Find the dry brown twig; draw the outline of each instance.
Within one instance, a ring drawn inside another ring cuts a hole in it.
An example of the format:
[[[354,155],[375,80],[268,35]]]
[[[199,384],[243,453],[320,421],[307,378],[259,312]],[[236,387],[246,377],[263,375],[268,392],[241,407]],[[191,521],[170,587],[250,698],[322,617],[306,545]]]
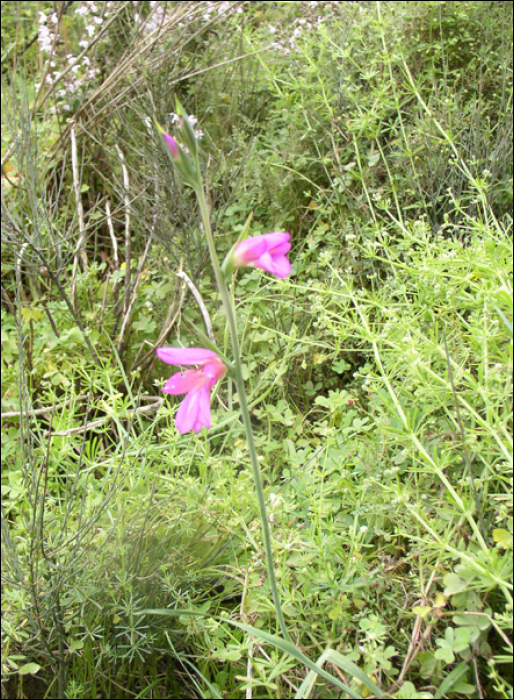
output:
[[[110,416],[106,416],[102,418],[68,430],[47,433],[53,437],[56,436],[62,436],[66,437],[83,433],[89,430],[92,430],[101,426],[110,421],[112,417]],[[164,400],[163,398],[154,396],[149,396],[147,397],[140,397],[146,400],[152,400],[153,402],[148,406],[138,407],[117,416],[118,419],[123,419],[130,418],[136,414],[149,414],[157,412]]]
[[[120,158],[123,176],[124,194],[125,222],[125,294],[123,307],[123,311],[126,315],[129,304],[131,273],[130,267],[131,259],[130,217],[130,202],[129,191],[130,183],[124,155],[117,143],[116,149]]]
[[[79,229],[79,238],[74,256],[72,276],[71,295],[75,311],[77,311],[76,288],[79,258],[82,263],[83,272],[87,273],[88,267],[88,262],[85,247],[86,230],[84,220],[84,215],[80,190],[80,178],[78,162],[75,128],[75,123],[73,123],[71,129],[72,172],[73,178],[73,187],[75,196]]]
[[[113,23],[118,20],[118,15],[128,6],[131,4],[131,0],[126,0],[117,10],[117,12],[109,21],[104,24],[99,32],[90,42],[77,57],[76,61],[67,66],[40,99],[40,96],[43,90],[46,75],[50,66],[50,57],[47,63],[46,69],[42,79],[40,88],[34,102],[31,114],[31,118],[33,119],[52,93],[68,74],[72,69],[91,49],[106,33]],[[21,134],[17,134],[14,138],[12,144],[7,150],[1,161],[1,167],[3,168],[13,154],[19,141]],[[57,33],[51,51],[52,56],[57,37]],[[66,136],[70,133],[66,130]]]
[[[18,418],[22,416],[34,416],[52,413],[59,408],[65,407],[76,401],[79,402],[88,399],[89,394],[84,394],[56,404],[52,406],[38,409],[34,409],[26,411],[21,411],[7,412],[0,414],[0,419]]]
[[[119,266],[118,249],[117,242],[113,226],[109,200],[106,203],[106,216],[108,228],[112,244],[114,264],[116,270],[118,270]]]
[[[212,343],[215,343],[215,340],[212,325],[208,311],[204,303],[201,295],[199,291],[187,274],[182,270],[180,270],[175,274],[179,277],[184,280],[191,291],[201,311],[204,321],[208,336]]]

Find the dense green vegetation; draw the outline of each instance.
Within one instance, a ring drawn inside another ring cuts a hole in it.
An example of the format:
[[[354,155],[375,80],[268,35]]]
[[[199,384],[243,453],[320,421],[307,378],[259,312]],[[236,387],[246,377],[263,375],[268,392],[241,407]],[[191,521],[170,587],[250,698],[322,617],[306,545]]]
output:
[[[512,685],[512,3],[429,1],[421,2],[37,2],[2,2],[2,697],[53,698],[339,698],[347,695],[282,647],[267,576],[257,504],[237,392],[227,378],[214,391],[212,429],[180,436],[173,423],[179,400],[159,392],[172,370],[155,359],[156,346],[202,346],[194,330],[205,321],[191,288],[201,293],[217,344],[229,353],[227,330],[195,198],[171,166],[154,127],[154,117],[172,134],[176,95],[197,120],[215,237],[220,257],[229,250],[252,213],[251,234],[291,231],[293,274],[283,281],[252,268],[239,272],[233,285],[247,390],[264,484],[284,613],[292,641],[311,662],[317,661],[355,697],[374,697],[363,681],[364,674],[391,698],[511,698]]]

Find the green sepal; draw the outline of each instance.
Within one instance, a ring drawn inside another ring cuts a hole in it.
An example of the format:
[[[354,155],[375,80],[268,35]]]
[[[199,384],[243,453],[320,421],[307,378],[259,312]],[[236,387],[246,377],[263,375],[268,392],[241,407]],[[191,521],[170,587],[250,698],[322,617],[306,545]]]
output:
[[[200,186],[200,179],[195,166],[179,142],[176,141],[179,151],[179,160],[174,159],[166,142],[163,135],[167,133],[154,116],[154,123],[161,137],[167,153],[173,165],[177,168],[185,183],[196,189]]]
[[[176,99],[175,97],[177,114],[182,117],[183,123],[182,130],[186,144],[196,159],[198,152],[198,147],[196,135],[186,112],[177,97]]]
[[[184,318],[183,319],[191,329],[196,336],[202,341],[202,346],[210,350],[218,355],[225,365],[230,375],[233,377],[235,376],[235,371],[234,367],[223,352],[218,348],[216,344],[211,341],[208,336],[193,323]]]
[[[236,241],[225,258],[221,267],[222,273],[226,282],[229,278],[233,271],[233,268],[231,263],[233,255],[238,244],[247,238],[253,217],[253,210],[249,215]]]

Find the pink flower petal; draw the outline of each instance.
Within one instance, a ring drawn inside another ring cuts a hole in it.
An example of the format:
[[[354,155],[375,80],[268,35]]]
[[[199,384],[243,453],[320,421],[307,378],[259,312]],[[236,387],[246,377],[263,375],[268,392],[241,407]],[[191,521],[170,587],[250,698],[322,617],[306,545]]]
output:
[[[203,373],[209,380],[209,386],[211,387],[219,381],[225,374],[227,370],[226,366],[220,361],[213,361],[205,364],[203,368]]]
[[[202,427],[210,428],[210,391],[208,386],[204,386],[199,390],[188,393],[178,409],[175,420],[175,424],[178,431],[183,434],[193,429],[196,434],[200,431]]]
[[[204,386],[198,393],[197,414],[197,418],[193,430],[197,433],[205,426],[208,430],[211,426],[210,394],[209,386]]]
[[[179,348],[161,347],[156,350],[157,357],[168,364],[177,365],[193,365],[203,363],[214,358],[219,359],[215,353],[209,350],[201,348]]]
[[[234,257],[237,261],[236,264],[243,265],[260,257],[267,249],[266,243],[261,235],[244,240],[237,245]]]
[[[170,377],[162,389],[163,392],[174,395],[178,395],[188,393],[191,391],[197,390],[204,384],[208,382],[208,377],[205,377],[202,371],[198,370],[189,370],[185,372],[178,372]]]
[[[291,266],[285,255],[291,249],[290,238],[290,234],[285,232],[273,232],[246,239],[237,245],[232,258],[232,264],[234,268],[246,266],[260,267],[259,268],[276,275],[282,279],[290,274],[291,270]]]
[[[289,259],[284,255],[280,255],[272,254],[272,261],[273,267],[270,271],[281,279],[283,279],[290,275],[291,271],[291,265]]]
[[[275,232],[256,236],[246,239],[239,243],[236,249],[236,258],[247,263],[247,262],[258,259],[262,255],[267,252],[274,253],[286,253],[290,250],[291,246],[289,242],[290,233]]]
[[[210,388],[220,380],[227,371],[226,366],[214,352],[200,348],[159,348],[156,353],[160,359],[170,364],[182,365],[193,364],[200,365],[200,368],[175,373],[166,383],[162,390],[167,393],[175,395],[187,393],[177,412],[175,422],[178,431],[182,434],[192,430],[197,433],[204,427],[209,428],[211,424],[210,401]]]
[[[180,150],[178,144],[175,139],[166,133],[162,132],[163,137],[169,149],[173,159],[178,160],[180,159]]]

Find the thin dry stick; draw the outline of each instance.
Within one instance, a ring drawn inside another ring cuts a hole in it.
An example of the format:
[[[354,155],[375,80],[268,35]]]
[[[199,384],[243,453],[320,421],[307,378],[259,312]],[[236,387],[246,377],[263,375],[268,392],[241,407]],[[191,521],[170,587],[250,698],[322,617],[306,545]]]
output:
[[[153,235],[150,235],[147,241],[143,255],[141,258],[136,274],[133,286],[132,294],[126,311],[124,317],[117,344],[117,349],[120,354],[124,343],[124,339],[126,330],[132,317],[133,308],[137,297],[137,294],[147,256],[153,239]]]
[[[250,571],[250,567],[248,567],[246,572],[240,608],[240,616],[244,623],[248,625],[248,619],[244,610],[249,581]],[[247,678],[252,680],[253,674],[253,668],[252,661],[254,649],[254,645],[252,644],[248,651],[247,670]],[[246,691],[246,700],[252,700],[252,686],[250,685]],[[251,637],[252,641],[255,638]]]
[[[178,296],[180,284],[178,277],[177,279],[174,294],[173,301],[169,308],[167,316],[162,330],[155,343],[147,353],[139,360],[140,351],[138,352],[134,361],[130,369],[132,372],[138,365],[144,365],[150,357],[154,355],[156,349],[166,336],[174,324],[181,310],[185,295],[186,289],[185,284],[181,284],[180,300]],[[179,272],[182,265],[182,260],[179,267]]]
[[[274,663],[272,660],[259,643],[255,643],[257,644],[255,645],[257,649],[268,662],[272,664]],[[288,679],[286,675],[280,674],[280,677],[296,692],[298,692],[298,688]]]
[[[111,239],[113,251],[114,265],[116,271],[119,271],[119,262],[117,242],[113,226],[109,200],[106,203],[106,218],[109,232]],[[110,274],[109,274],[105,283],[104,298],[103,296],[102,307],[98,323],[101,324],[106,311],[107,293],[109,284]],[[113,286],[114,304],[114,308],[117,308],[119,297],[119,275],[116,275]]]
[[[138,43],[135,49],[126,57],[122,58],[114,69],[86,102],[80,106],[75,116],[81,118],[83,123],[86,124],[98,118],[98,114],[104,111],[106,107],[112,113],[113,101],[109,101],[98,111],[94,109],[99,99],[104,103],[106,95],[112,90],[116,92],[116,100],[120,93],[120,83],[130,77],[130,91],[142,82],[140,74],[134,72],[134,64],[147,54],[161,37],[161,33],[169,33],[176,18],[176,22],[180,21],[188,8],[184,8],[181,15],[177,14],[169,19],[167,23],[162,27],[163,32],[158,26],[151,34],[144,36],[143,40]],[[54,145],[54,149],[58,150],[63,140],[67,140],[69,133],[69,127],[67,127]],[[78,60],[98,39],[100,35],[94,39],[86,50],[79,55]],[[170,52],[165,52],[169,61]],[[108,27],[117,16],[117,14],[109,23]],[[121,10],[130,3],[126,2]]]
[[[486,697],[481,683],[479,670],[476,656],[473,656],[473,664],[475,673],[475,677],[477,682],[477,687],[479,694],[480,699],[485,699]]]
[[[185,281],[187,285],[193,294],[202,314],[206,328],[208,336],[212,343],[215,343],[215,339],[209,314],[201,296],[197,288],[187,274],[183,271],[179,270],[176,275]]]
[[[3,286],[1,288],[1,294],[4,301],[11,314],[14,316],[16,315],[16,311],[14,306],[9,296]]]
[[[70,399],[64,402],[61,402],[49,407],[39,409],[35,409],[21,412],[6,412],[0,414],[1,419],[17,418],[22,416],[28,416],[43,415],[48,413],[52,413],[59,408],[68,406],[75,401],[82,401],[88,398],[88,395],[80,395],[80,396]]]
[[[136,299],[139,285],[142,278],[142,274],[153,239],[158,217],[158,211],[156,207],[152,219],[152,224],[143,255],[138,266],[134,283],[131,297],[127,308],[124,317],[117,345],[117,349],[120,355],[123,347],[126,330],[132,317],[133,310]],[[156,200],[158,199],[159,188],[158,187],[158,174],[156,171],[155,176],[156,184],[155,188]]]
[[[117,242],[112,222],[110,204],[108,200],[106,203],[106,216],[108,228],[111,239],[113,251],[113,256],[115,269],[118,270],[119,266],[118,249]]]
[[[30,278],[39,297],[39,302],[43,305],[44,309],[53,331],[55,335],[56,335],[59,339],[60,335],[55,322],[46,302],[45,295],[43,294],[35,276],[29,268],[28,273]]]
[[[117,143],[116,148],[121,161],[124,187],[125,217],[125,263],[126,267],[125,272],[125,295],[123,309],[124,313],[126,313],[128,308],[129,302],[131,274],[130,268],[131,256],[130,223],[130,209],[129,186],[129,178],[124,155]]]
[[[81,105],[75,116],[80,116],[84,124],[98,120],[103,113],[107,111],[111,113],[127,94],[133,93],[137,88],[147,80],[147,74],[155,74],[165,65],[169,65],[173,60],[177,50],[174,45],[169,51],[157,52],[154,59],[150,54],[152,49],[163,36],[169,36],[171,29],[184,19],[184,12],[190,16],[196,13],[199,17],[203,12],[199,2],[199,7],[194,9],[188,8],[168,18],[162,25],[144,38],[144,43],[140,42],[132,53],[119,63],[114,70],[102,84],[96,90],[86,103]],[[175,85],[196,75],[245,58],[254,54],[273,49],[271,45],[262,49],[224,61],[202,70],[179,76],[171,80],[170,84]],[[212,20],[209,24],[205,24],[187,40],[192,41],[216,21]],[[54,146],[58,150],[60,141],[68,139],[68,127],[67,126]],[[141,60],[145,58],[145,71],[141,71]],[[105,100],[106,96],[109,92],[114,94],[113,99]],[[128,81],[129,85],[122,88],[121,84]],[[98,105],[98,100],[102,100],[102,106]],[[235,4],[231,9],[235,9]]]
[[[75,124],[73,124],[71,130],[72,169],[73,179],[73,184],[77,210],[79,229],[79,239],[74,257],[73,265],[71,294],[75,310],[77,310],[76,299],[76,280],[78,269],[79,257],[82,262],[83,271],[87,273],[88,267],[87,255],[84,247],[86,233],[83,209],[80,191],[80,182],[75,131]]]
[[[403,683],[408,671],[414,660],[422,648],[424,643],[431,633],[432,625],[428,625],[420,639],[421,627],[423,619],[420,615],[417,615],[415,621],[410,643],[404,661],[401,672],[395,683],[389,691],[391,693],[395,692]],[[435,579],[435,572],[432,572],[423,592],[423,602],[426,602],[431,587]]]
[[[174,324],[177,318],[181,312],[186,290],[184,285],[181,290],[181,294],[177,308],[175,313],[170,321],[163,330],[165,332],[163,336],[164,338]],[[145,358],[149,358],[150,360],[146,370],[145,376],[143,377],[142,384],[143,386],[145,384],[152,371],[154,365],[157,359],[155,352],[155,348],[158,346],[155,344],[150,352],[145,355]]]
[[[83,433],[103,425],[111,420],[111,416],[106,416],[102,418],[68,430],[49,433],[53,436],[70,436]],[[136,414],[150,414],[158,411],[164,400],[162,397],[148,396],[150,397],[141,397],[147,400],[153,400],[153,403],[148,406],[140,407],[117,416],[120,419],[131,418]]]
[[[37,113],[42,107],[48,98],[56,88],[63,80],[72,69],[75,64],[76,66],[92,47],[95,44],[103,37],[114,22],[118,21],[118,16],[125,8],[131,4],[130,0],[127,0],[123,5],[118,8],[118,12],[107,22],[103,26],[99,33],[95,36],[84,50],[77,56],[77,60],[68,65],[50,87],[40,100],[39,98],[44,86],[44,80],[50,64],[50,57],[47,63],[45,74],[43,77],[39,91],[33,107],[31,115],[33,119]],[[1,167],[3,168],[5,164],[12,156],[21,135],[20,132],[14,139],[1,161]],[[50,51],[53,52],[53,45]]]
[[[109,285],[111,273],[108,269],[106,278],[104,284],[104,290],[102,298],[102,303],[100,312],[97,323],[98,323],[98,327],[102,325],[103,319],[107,309],[107,297],[109,289]]]
[[[253,646],[248,649],[247,672],[247,678],[251,680],[253,677],[253,668],[252,661],[254,648]],[[249,686],[246,691],[246,700],[252,700],[252,686]]]

